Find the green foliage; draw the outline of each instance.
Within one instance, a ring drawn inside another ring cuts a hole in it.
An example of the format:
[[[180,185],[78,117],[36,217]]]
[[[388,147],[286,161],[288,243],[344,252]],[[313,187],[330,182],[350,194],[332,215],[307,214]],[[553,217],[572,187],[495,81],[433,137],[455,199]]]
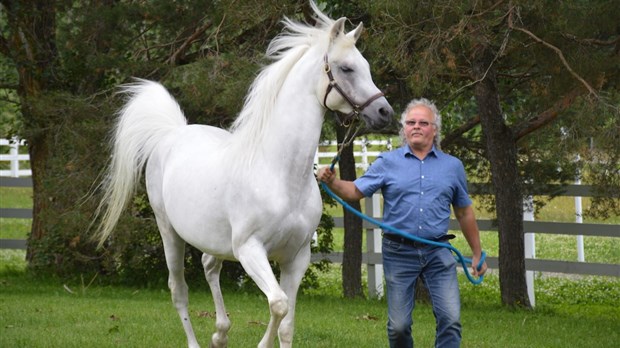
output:
[[[64,275],[96,272],[91,263],[98,258],[87,231],[94,206],[92,202],[84,201],[93,183],[92,178],[97,177],[101,168],[99,163],[105,163],[106,154],[100,150],[105,147],[105,129],[103,125],[106,111],[111,110],[105,105],[99,105],[98,108],[82,99],[62,93],[48,93],[28,101],[33,117],[27,121],[28,129],[25,133],[26,138],[37,136],[42,140],[38,145],[47,158],[46,163],[33,164],[33,171],[44,171],[46,175],[34,186],[39,190],[33,194],[41,196],[40,204],[44,205],[38,213],[41,224],[42,238],[30,239],[31,256],[30,267],[34,270],[45,272],[49,271]]]
[[[0,89],[0,138],[10,139],[20,133],[22,127],[21,120],[19,117],[19,111],[17,107],[16,97],[14,91]]]
[[[21,129],[21,123],[19,105],[19,99],[14,88],[18,85],[18,80],[17,71],[14,63],[8,59],[4,55],[0,55],[0,82],[2,86],[0,86],[0,138],[5,138],[9,139],[18,134]]]
[[[424,96],[436,101],[443,115],[444,150],[462,159],[472,181],[490,181],[487,150],[480,126],[473,127],[461,134],[455,134],[463,125],[474,120],[479,111],[473,96],[474,87],[477,83],[472,76],[472,58],[482,46],[490,46],[495,56],[492,67],[496,70],[503,122],[516,133],[528,129],[527,135],[517,138],[519,171],[526,193],[543,188],[546,183],[572,183],[578,170],[582,172],[584,183],[597,185],[602,195],[613,198],[600,198],[589,213],[593,216],[608,216],[620,213],[618,208],[619,172],[617,167],[620,145],[617,134],[620,116],[618,108],[619,64],[616,47],[619,34],[617,24],[618,3],[605,1],[565,2],[538,2],[482,3],[439,1],[404,1],[370,2],[364,4],[372,19],[371,31],[375,34],[368,39],[368,49],[378,54],[374,59],[380,61],[377,78],[388,81],[388,99],[398,108],[414,97]],[[573,102],[559,103],[572,89],[586,92]],[[598,95],[594,96],[586,91],[583,80],[593,87]],[[484,208],[494,210],[494,201],[489,196]],[[548,122],[537,128],[532,123],[548,118]],[[509,21],[524,31],[509,27]],[[575,161],[577,154],[582,160]]]
[[[178,101],[190,123],[208,124],[219,127],[227,128],[240,111],[244,97],[260,66],[253,61],[259,57],[238,57],[234,59],[228,53],[215,56],[209,56],[197,62],[179,67],[173,70],[167,79],[169,87],[177,97]]]

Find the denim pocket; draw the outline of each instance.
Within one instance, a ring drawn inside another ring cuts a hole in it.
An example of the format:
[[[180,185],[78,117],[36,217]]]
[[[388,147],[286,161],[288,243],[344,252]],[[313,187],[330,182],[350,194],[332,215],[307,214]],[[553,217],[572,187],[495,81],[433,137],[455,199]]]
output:
[[[441,261],[445,267],[447,269],[452,268],[456,268],[457,261],[456,260],[450,249],[441,247],[437,250],[438,256]]]
[[[402,249],[402,244],[385,238],[383,238],[383,243],[382,247],[385,252],[386,247],[387,248],[391,251],[397,252]]]

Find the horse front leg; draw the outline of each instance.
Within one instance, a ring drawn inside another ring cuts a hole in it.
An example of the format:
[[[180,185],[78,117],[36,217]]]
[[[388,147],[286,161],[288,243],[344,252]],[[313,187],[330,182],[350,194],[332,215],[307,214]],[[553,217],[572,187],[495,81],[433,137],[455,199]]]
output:
[[[220,285],[220,274],[222,267],[222,260],[205,253],[202,257],[202,263],[204,268],[205,276],[211,291],[214,303],[216,314],[216,332],[212,335],[210,347],[215,348],[227,348],[228,338],[227,334],[230,328],[231,323],[228,317],[224,303]]]
[[[288,299],[286,295],[280,287],[268,261],[267,254],[263,245],[254,238],[250,238],[236,249],[235,255],[242,265],[248,274],[267,297],[270,311],[270,318],[267,329],[263,337],[258,346],[260,348],[273,348],[279,325],[288,312]]]
[[[293,339],[296,303],[297,294],[304,275],[309,265],[311,256],[309,244],[302,247],[297,254],[287,262],[280,264],[281,271],[280,278],[281,287],[288,297],[289,311],[282,321],[278,331],[280,348],[291,348]]]

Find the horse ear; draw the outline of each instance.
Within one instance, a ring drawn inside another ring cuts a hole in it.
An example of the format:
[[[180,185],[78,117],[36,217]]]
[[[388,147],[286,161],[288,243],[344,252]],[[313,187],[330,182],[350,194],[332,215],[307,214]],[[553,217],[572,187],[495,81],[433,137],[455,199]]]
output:
[[[360,37],[363,31],[363,22],[360,22],[356,29],[348,33],[347,36],[351,36],[351,34],[354,38],[354,41],[357,42],[357,41]]]
[[[335,22],[332,27],[330,37],[332,42],[336,39],[341,35],[343,35],[346,18],[342,17]]]

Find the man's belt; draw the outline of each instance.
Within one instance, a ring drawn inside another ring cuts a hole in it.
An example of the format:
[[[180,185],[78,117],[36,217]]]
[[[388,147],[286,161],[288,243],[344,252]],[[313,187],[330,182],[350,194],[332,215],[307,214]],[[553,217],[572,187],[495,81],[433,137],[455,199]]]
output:
[[[410,246],[417,248],[422,248],[427,247],[430,245],[425,243],[414,241],[410,239],[391,233],[383,233],[383,237],[394,242]],[[435,242],[445,242],[449,240],[454,239],[456,236],[452,234],[447,234],[439,238],[433,239],[428,239]]]

